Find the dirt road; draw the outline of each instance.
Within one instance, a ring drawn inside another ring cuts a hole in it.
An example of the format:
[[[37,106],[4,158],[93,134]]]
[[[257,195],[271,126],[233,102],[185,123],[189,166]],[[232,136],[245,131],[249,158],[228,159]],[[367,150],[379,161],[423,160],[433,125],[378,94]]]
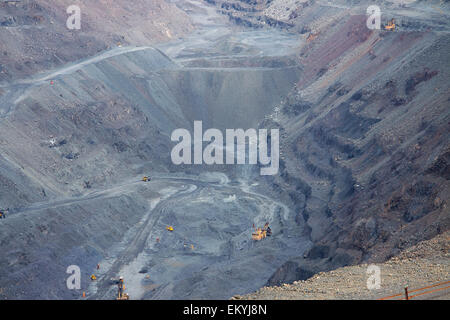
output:
[[[152,172],[152,182],[140,182],[141,176],[132,176],[117,184],[95,189],[71,188],[69,181],[67,190],[59,190],[58,183],[52,183],[52,200],[36,202],[29,206],[12,208],[6,224],[0,226],[13,233],[18,229],[24,244],[29,238],[45,237],[31,243],[36,247],[26,249],[20,257],[27,260],[17,277],[23,280],[24,294],[35,298],[40,294],[31,292],[36,285],[27,279],[37,278],[33,265],[38,262],[44,266],[38,273],[43,285],[58,287],[59,292],[51,297],[67,294],[63,280],[50,285],[56,271],[64,278],[67,265],[80,264],[85,274],[96,274],[98,279],[87,288],[88,299],[115,299],[115,287],[110,280],[123,274],[131,299],[188,299],[203,298],[226,299],[234,294],[251,292],[262,286],[278,267],[291,256],[301,254],[310,246],[309,239],[305,237],[293,211],[282,201],[262,192],[250,176],[242,175],[241,180],[232,179],[227,174],[214,172],[189,175],[185,173],[175,174]],[[139,72],[151,74],[148,87],[154,98],[142,102],[142,107],[159,127],[172,127],[171,118],[181,113],[174,106],[173,115],[166,116],[168,109],[178,98],[179,75],[197,75],[205,81],[193,81],[192,95],[180,99],[184,111],[189,101],[198,113],[202,112],[195,99],[197,90],[214,91],[208,89],[210,76],[214,72],[226,84],[218,97],[211,97],[211,103],[221,101],[214,110],[208,110],[217,120],[210,124],[230,128],[256,125],[279,98],[279,93],[288,91],[298,77],[298,66],[289,59],[299,44],[299,36],[275,30],[235,30],[211,7],[199,1],[183,1],[185,5],[190,5],[198,30],[191,37],[160,45],[156,48],[140,47],[115,48],[94,57],[3,87],[4,91],[0,97],[0,120],[8,123],[18,106],[24,107],[29,99],[38,99],[42,87],[58,96],[67,95],[73,81],[85,81],[76,77],[80,69],[93,78],[107,76],[107,70],[98,73],[97,66],[110,63],[122,66],[122,61],[114,61],[122,57],[129,62],[124,68],[131,66],[143,57],[158,64],[167,62],[169,66],[160,73],[147,65]],[[263,226],[266,221],[270,223],[274,235],[257,244],[251,241],[252,226]],[[243,96],[234,88],[236,79],[246,78],[254,92],[250,92],[243,86],[239,86]],[[19,256],[12,248],[7,259],[0,261],[8,267]],[[123,80],[114,73],[109,80],[118,82],[115,91],[124,89]],[[132,99],[136,83],[122,92],[127,101]],[[98,229],[107,227],[109,231],[102,234],[102,246],[96,244]],[[56,253],[62,261],[52,265],[53,271],[46,266]],[[52,179],[43,173],[35,179],[41,183]],[[262,87],[271,76],[278,85]],[[13,292],[13,283],[8,279],[3,285]],[[87,226],[78,227],[79,214]],[[262,59],[257,64],[247,63],[255,57]],[[86,93],[74,89],[77,99]],[[176,229],[171,233],[164,228],[170,224]],[[245,103],[232,103],[231,96],[239,102],[245,97]],[[275,62],[281,54],[283,61],[280,66]],[[98,263],[102,266],[98,271],[91,266]],[[105,218],[122,225],[116,227]],[[129,172],[138,172],[130,164]],[[231,68],[222,66],[232,61]],[[87,131],[97,125],[87,125]],[[61,156],[56,156],[55,162],[60,162]],[[54,88],[49,82],[55,78]],[[173,91],[166,90],[173,83]],[[294,69],[285,74],[283,69]],[[92,163],[86,163],[86,168],[91,168]],[[235,108],[234,114],[226,108]],[[267,92],[268,100],[261,94]],[[68,165],[70,171],[77,167]],[[126,213],[134,217],[122,217]],[[227,123],[222,113],[229,118]],[[65,237],[70,234],[70,243]],[[30,224],[25,228],[24,221]],[[208,103],[205,108],[212,109]]]

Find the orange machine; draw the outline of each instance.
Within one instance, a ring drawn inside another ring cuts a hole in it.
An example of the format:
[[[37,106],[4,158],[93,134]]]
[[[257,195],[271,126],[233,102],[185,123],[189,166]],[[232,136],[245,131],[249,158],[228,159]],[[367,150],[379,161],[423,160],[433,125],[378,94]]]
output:
[[[267,232],[268,231],[261,229],[263,228],[257,228],[252,234],[252,240],[259,241],[265,238],[266,238]]]
[[[272,234],[272,232],[269,226],[269,222],[267,222],[264,226],[263,228],[258,228],[254,230],[256,231],[252,233],[252,240],[259,241],[263,239]]]
[[[389,24],[385,26],[385,29],[388,30],[394,31],[396,27],[395,23],[395,19],[393,19],[388,23]]]

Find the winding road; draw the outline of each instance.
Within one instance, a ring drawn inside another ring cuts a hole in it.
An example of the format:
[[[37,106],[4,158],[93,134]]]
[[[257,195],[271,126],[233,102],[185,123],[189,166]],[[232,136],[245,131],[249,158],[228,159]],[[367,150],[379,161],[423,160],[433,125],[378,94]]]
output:
[[[98,280],[91,283],[87,292],[89,299],[115,299],[116,287],[111,280],[123,275],[132,299],[154,299],[205,298],[226,299],[235,294],[250,292],[260,288],[280,265],[291,256],[300,254],[309,245],[309,241],[303,237],[295,220],[295,214],[283,203],[257,191],[249,181],[231,182],[225,173],[210,172],[199,176],[188,175],[152,174],[152,182],[143,183],[138,176],[133,176],[121,183],[75,196],[34,203],[27,207],[11,209],[8,219],[19,223],[29,215],[35,215],[44,210],[114,198],[126,195],[133,197],[144,189],[161,194],[160,198],[148,200],[148,210],[141,214],[141,220],[126,233],[120,243],[115,243],[101,264],[101,270],[88,270],[97,274]],[[156,48],[179,65],[188,64],[197,59],[245,58],[289,55],[294,52],[299,43],[298,37],[274,30],[236,32],[227,25],[224,17],[216,13],[215,9],[199,1],[187,1],[200,10],[191,14],[198,27],[198,31],[190,37],[160,45]],[[0,87],[4,91],[0,98],[0,118],[8,115],[19,101],[26,98],[31,89],[59,76],[71,74],[84,67],[118,55],[141,50],[155,50],[149,47],[123,47],[111,49],[96,56],[31,78]],[[260,243],[253,243],[251,239],[252,225],[262,226],[266,221],[270,221],[274,235]],[[224,52],[218,45],[223,42],[244,48],[240,53]],[[176,230],[170,234],[164,230],[167,224],[173,224]],[[158,190],[153,185],[171,185],[166,189]],[[161,243],[156,243],[155,238],[161,238]]]

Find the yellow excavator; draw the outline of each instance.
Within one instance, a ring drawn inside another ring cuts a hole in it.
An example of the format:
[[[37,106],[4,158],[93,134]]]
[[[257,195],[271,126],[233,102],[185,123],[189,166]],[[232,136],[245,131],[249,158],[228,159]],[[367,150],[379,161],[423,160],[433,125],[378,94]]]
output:
[[[174,230],[175,229],[171,226],[167,226],[166,229],[168,231],[173,232]]]
[[[268,221],[263,228],[258,228],[254,230],[256,231],[252,233],[252,240],[259,241],[267,237],[267,236],[271,236],[272,232],[269,226],[269,225]]]
[[[252,240],[259,241],[265,238],[266,238],[267,232],[261,228],[257,228],[252,234]]]
[[[147,182],[151,180],[148,176],[144,176],[141,180],[144,182]]]
[[[395,19],[392,19],[385,27],[386,30],[389,30],[394,31],[396,27],[395,23]]]

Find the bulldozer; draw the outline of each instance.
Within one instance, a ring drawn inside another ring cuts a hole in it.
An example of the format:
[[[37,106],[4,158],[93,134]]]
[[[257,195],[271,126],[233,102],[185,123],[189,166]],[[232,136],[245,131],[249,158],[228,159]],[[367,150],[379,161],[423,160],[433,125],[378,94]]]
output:
[[[385,27],[386,30],[389,30],[394,31],[396,27],[395,23],[395,19],[392,19]]]
[[[148,176],[144,176],[141,180],[144,182],[147,182],[151,180]]]

